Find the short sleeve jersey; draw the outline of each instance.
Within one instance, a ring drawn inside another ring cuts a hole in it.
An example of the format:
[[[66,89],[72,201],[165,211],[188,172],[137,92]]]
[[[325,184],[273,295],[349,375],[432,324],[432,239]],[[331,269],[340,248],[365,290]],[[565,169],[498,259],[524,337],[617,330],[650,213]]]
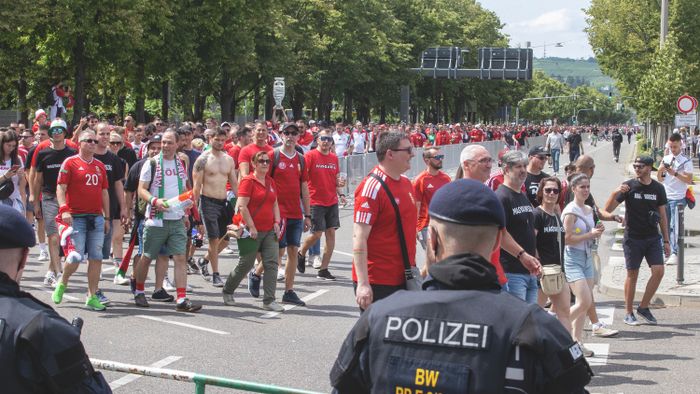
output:
[[[236,144],[231,147],[231,148],[227,150],[227,154],[231,157],[233,158],[235,169],[239,169],[239,165],[238,162],[240,153],[242,148],[238,145]]]
[[[516,192],[502,184],[495,193],[501,202],[504,208],[506,220],[506,229],[516,242],[529,254],[534,256],[536,249],[536,241],[534,231],[534,217],[533,213],[534,209],[525,195],[521,192]],[[529,272],[520,262],[516,257],[501,248],[500,260],[506,273],[529,274]]]
[[[369,282],[372,284],[396,286],[405,283],[403,260],[397,228],[396,213],[386,193],[379,182],[375,178],[368,176],[360,184],[355,191],[354,222],[372,226],[367,242],[368,270]],[[399,208],[411,267],[415,265],[417,212],[411,182],[403,175],[399,180],[395,180],[383,173],[379,167],[375,167],[372,172],[380,176],[386,183],[394,197]],[[357,281],[357,276],[353,265],[352,275],[353,281]]]
[[[429,205],[435,192],[440,188],[451,181],[450,177],[442,171],[435,175],[431,175],[427,170],[422,172],[415,178],[413,183],[414,193],[417,202],[420,202],[420,211],[418,212],[417,229],[419,231],[426,227],[429,223],[428,210]]]
[[[34,155],[32,158],[31,167],[36,167],[38,158],[37,153],[47,149],[51,149],[51,140],[46,140],[41,142],[36,146]],[[71,140],[66,139],[64,145],[72,149],[77,153],[79,149],[79,146]]]
[[[562,255],[564,248],[564,229],[561,221],[556,215],[551,215],[543,210],[540,206],[534,210],[534,227],[537,232],[536,241],[538,255],[540,260],[543,265],[562,265],[563,259]]]
[[[35,151],[34,157],[36,171],[42,173],[43,179],[43,183],[41,187],[42,192],[53,194],[56,194],[57,181],[62,164],[66,158],[76,155],[77,151],[65,146],[63,150],[46,149],[39,151]]]
[[[58,178],[57,183],[66,185],[66,204],[69,208],[69,212],[74,215],[89,214],[102,214],[102,190],[109,188],[106,170],[104,165],[100,160],[93,158],[90,162],[83,160],[77,154],[66,159],[61,166]]]
[[[324,156],[318,149],[314,149],[305,154],[305,167],[308,174],[308,183],[310,198],[310,204],[317,206],[331,206],[338,203],[338,199],[336,190],[337,178],[339,171],[339,163],[338,158],[334,153],[330,152]]]
[[[658,225],[654,224],[650,219],[650,212],[654,212],[658,215],[659,207],[667,204],[667,197],[664,187],[658,182],[652,179],[650,184],[646,185],[642,184],[638,179],[632,179],[625,182],[630,188],[629,192],[625,194],[619,193],[615,200],[618,202],[625,202],[626,235],[638,239],[658,235]]]
[[[667,173],[663,179],[663,187],[664,185],[669,200],[677,200],[684,199],[688,185],[677,177]],[[671,154],[663,157],[663,163],[668,164],[670,168],[677,172],[684,172],[689,174],[693,174],[693,167],[692,160],[681,154],[674,156]]]
[[[277,186],[279,199],[278,201],[281,218],[292,219],[299,219],[303,218],[300,201],[301,191],[301,183],[308,180],[307,172],[301,170],[300,160],[305,160],[296,150],[294,154],[290,159],[284,152],[280,151],[279,160],[275,169],[273,178]]]
[[[270,159],[272,159],[273,152],[273,148],[269,145],[265,145],[261,147],[253,143],[246,146],[241,149],[238,158],[237,167],[244,162],[249,163],[249,173],[252,173],[252,167],[251,163],[253,156],[259,152],[264,151],[268,153]],[[268,168],[268,172],[271,167],[270,165]]]
[[[254,174],[252,173],[242,179],[238,187],[239,197],[247,197],[249,200],[247,207],[257,231],[271,231],[274,226],[274,217],[273,208],[274,204],[277,199],[277,188],[273,179],[269,177],[265,177],[265,185],[263,185],[256,179]]]

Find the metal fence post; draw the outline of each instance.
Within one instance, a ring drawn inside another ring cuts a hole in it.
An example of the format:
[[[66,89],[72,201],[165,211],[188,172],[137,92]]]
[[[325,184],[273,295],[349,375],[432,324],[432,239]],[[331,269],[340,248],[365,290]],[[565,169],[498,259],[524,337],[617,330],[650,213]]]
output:
[[[677,265],[677,284],[683,284],[684,280],[684,250],[685,246],[684,235],[684,204],[679,204],[676,206],[677,210],[677,225],[678,235],[677,244],[678,252],[677,256],[678,260]],[[673,236],[672,234],[669,236]]]

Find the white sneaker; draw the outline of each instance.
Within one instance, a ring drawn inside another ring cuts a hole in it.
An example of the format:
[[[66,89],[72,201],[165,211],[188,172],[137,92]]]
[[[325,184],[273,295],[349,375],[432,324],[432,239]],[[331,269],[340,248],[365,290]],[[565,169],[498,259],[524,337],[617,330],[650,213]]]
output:
[[[265,310],[276,312],[282,312],[285,310],[283,306],[274,301],[270,302],[272,303],[267,304],[263,304],[262,308]]]
[[[227,255],[234,254],[234,251],[229,247],[225,247],[221,252],[221,254],[225,254]]]
[[[313,262],[312,264],[313,268],[318,269],[322,266],[322,260],[321,256],[317,255],[313,257]]]
[[[114,284],[119,285],[129,285],[130,283],[130,279],[125,277],[124,275],[119,274],[115,274],[113,281]]]
[[[49,257],[47,250],[41,250],[40,252],[37,260],[40,261],[48,261]]]
[[[611,337],[616,335],[620,332],[617,330],[611,329],[607,327],[604,323],[600,322],[599,323],[593,324],[591,329],[592,333],[593,336],[598,337]]]
[[[162,286],[166,291],[175,291],[176,289],[176,288],[172,283],[167,276],[166,276],[163,281]]]
[[[671,254],[667,260],[666,259],[665,264],[670,265],[676,265],[678,262],[678,258],[677,254]]]
[[[317,256],[318,255],[312,255],[310,253],[306,259],[306,266],[312,267],[314,261]]]
[[[285,277],[284,272],[280,272],[278,271],[277,277],[277,281],[284,281],[285,279]]]
[[[55,273],[51,271],[50,271],[46,273],[43,283],[44,286],[49,287],[55,288],[57,281],[57,279]]]

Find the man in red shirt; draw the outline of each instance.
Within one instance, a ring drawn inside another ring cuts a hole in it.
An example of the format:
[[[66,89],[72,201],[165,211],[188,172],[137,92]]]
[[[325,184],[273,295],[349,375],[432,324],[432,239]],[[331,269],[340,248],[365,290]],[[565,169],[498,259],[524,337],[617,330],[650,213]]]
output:
[[[101,273],[102,249],[105,236],[109,231],[110,221],[104,219],[110,217],[110,202],[108,192],[107,172],[103,163],[93,157],[98,143],[95,133],[89,130],[82,133],[79,140],[80,149],[78,154],[65,159],[59,172],[58,183],[56,194],[59,206],[60,218],[65,225],[73,227],[74,231],[71,236],[76,251],[83,258],[77,261],[67,258],[64,267],[63,275],[53,293],[52,299],[57,305],[61,302],[70,277],[77,269],[79,263],[87,258],[88,262],[88,296],[85,305],[98,312],[106,309],[96,294]]]
[[[426,164],[426,170],[422,172],[414,179],[413,184],[416,207],[418,214],[417,225],[418,239],[424,251],[426,248],[427,227],[429,222],[428,207],[435,192],[440,188],[451,181],[450,177],[441,171],[444,157],[439,147],[426,148],[423,152],[423,159]]]
[[[419,127],[415,127],[409,137],[411,142],[414,147],[423,147],[423,145],[425,141],[425,139],[422,133],[420,133]]]
[[[233,158],[234,162],[235,169],[237,180],[239,173],[238,160],[242,149],[251,143],[252,139],[252,130],[247,126],[238,129],[236,133],[236,143],[227,150],[227,154]]]
[[[299,137],[297,145],[300,146],[305,153],[309,151],[311,145],[315,139],[312,130],[308,129],[306,124],[303,119],[296,120],[296,124],[299,130]]]
[[[484,141],[484,134],[479,125],[478,125],[473,129],[471,130],[470,135],[470,142],[480,142]]]
[[[311,210],[312,234],[306,238],[298,254],[298,262],[297,267],[303,274],[305,270],[306,258],[306,252],[325,234],[326,243],[321,265],[317,274],[317,278],[327,280],[336,280],[328,269],[335,245],[335,230],[340,227],[338,200],[340,195],[341,201],[345,205],[345,197],[342,191],[346,181],[343,177],[340,177],[338,157],[331,151],[333,143],[333,137],[329,129],[323,129],[318,134],[317,138],[318,144],[316,149],[305,154],[305,169],[308,173],[308,182]]]
[[[264,151],[268,153],[268,156],[272,157],[273,153],[273,148],[268,143],[268,129],[264,121],[256,121],[253,131],[253,143],[242,148],[238,157],[238,168],[239,170],[238,179],[241,179],[250,173],[250,164],[253,157],[258,151]]]
[[[445,127],[441,125],[439,126],[439,130],[437,133],[435,137],[435,145],[439,146],[442,145],[446,145],[450,143],[450,134],[443,128]]]
[[[410,163],[413,156],[413,148],[407,136],[402,133],[388,132],[377,141],[377,158],[379,163],[357,188],[355,194],[353,240],[353,267],[352,274],[356,289],[356,300],[361,310],[367,309],[372,302],[387,297],[398,290],[405,289],[406,276],[398,229],[396,213],[386,191],[375,175],[382,179],[388,187],[398,206],[410,265],[415,267],[417,210],[411,182],[402,174],[410,169]]]

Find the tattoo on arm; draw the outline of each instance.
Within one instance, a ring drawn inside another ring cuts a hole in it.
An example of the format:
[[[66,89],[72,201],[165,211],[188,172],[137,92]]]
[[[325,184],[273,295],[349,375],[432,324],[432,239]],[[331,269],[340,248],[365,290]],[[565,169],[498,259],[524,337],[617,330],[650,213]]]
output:
[[[209,157],[208,153],[204,153],[206,154],[201,155],[196,161],[194,165],[194,170],[195,172],[199,172],[204,170]]]

